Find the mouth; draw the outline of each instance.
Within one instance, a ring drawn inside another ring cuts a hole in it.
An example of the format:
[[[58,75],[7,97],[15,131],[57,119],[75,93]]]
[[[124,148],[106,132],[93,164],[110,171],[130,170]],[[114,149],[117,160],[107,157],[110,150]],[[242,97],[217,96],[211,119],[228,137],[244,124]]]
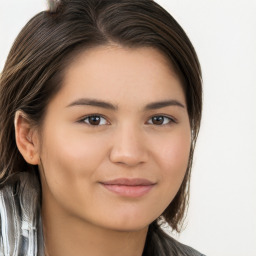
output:
[[[148,193],[156,184],[157,183],[144,179],[134,179],[120,178],[122,179],[117,179],[108,181],[100,182],[101,185],[109,191],[124,197],[129,197],[133,198],[140,197]]]

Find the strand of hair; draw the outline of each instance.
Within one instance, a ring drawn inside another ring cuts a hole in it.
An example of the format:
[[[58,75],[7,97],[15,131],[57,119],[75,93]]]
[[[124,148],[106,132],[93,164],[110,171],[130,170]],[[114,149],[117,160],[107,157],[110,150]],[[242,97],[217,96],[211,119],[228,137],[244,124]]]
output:
[[[48,4],[48,9],[51,13],[55,13],[56,12],[58,7],[60,3],[60,0],[47,0]]]

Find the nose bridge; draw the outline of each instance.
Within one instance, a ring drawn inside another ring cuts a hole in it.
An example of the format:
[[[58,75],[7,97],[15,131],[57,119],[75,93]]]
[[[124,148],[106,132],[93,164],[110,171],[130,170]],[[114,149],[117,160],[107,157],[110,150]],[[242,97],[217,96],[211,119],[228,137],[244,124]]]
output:
[[[117,127],[115,132],[111,151],[110,156],[110,161],[117,163],[122,163],[131,166],[133,166],[147,161],[147,151],[146,142],[143,138],[143,130],[138,125],[127,122]]]

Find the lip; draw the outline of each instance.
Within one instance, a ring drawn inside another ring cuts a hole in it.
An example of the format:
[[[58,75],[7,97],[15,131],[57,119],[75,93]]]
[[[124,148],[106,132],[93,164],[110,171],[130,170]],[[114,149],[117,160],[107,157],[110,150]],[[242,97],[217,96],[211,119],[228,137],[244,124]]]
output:
[[[146,179],[142,179],[138,178],[134,179],[122,178],[119,179],[101,182],[99,183],[108,190],[112,192],[121,196],[134,198],[139,197],[140,197],[146,194],[157,184]]]
[[[120,178],[118,179],[117,179],[101,182],[102,184],[109,185],[118,185],[135,186],[139,186],[139,185],[143,186],[152,185],[156,183],[150,181],[146,179],[136,178],[131,179],[127,178]]]

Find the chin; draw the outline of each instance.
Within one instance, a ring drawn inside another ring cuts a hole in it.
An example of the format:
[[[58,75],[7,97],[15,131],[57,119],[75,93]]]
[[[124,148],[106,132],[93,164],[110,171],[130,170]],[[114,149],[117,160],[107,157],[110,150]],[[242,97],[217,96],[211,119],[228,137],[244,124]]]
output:
[[[134,220],[133,218],[128,219],[130,220],[126,219],[125,221],[121,220],[115,220],[111,224],[109,221],[107,226],[106,224],[106,228],[117,231],[122,232],[133,232],[145,229],[146,228],[153,222],[153,220],[151,221],[146,222],[144,218],[141,222],[139,219]]]

